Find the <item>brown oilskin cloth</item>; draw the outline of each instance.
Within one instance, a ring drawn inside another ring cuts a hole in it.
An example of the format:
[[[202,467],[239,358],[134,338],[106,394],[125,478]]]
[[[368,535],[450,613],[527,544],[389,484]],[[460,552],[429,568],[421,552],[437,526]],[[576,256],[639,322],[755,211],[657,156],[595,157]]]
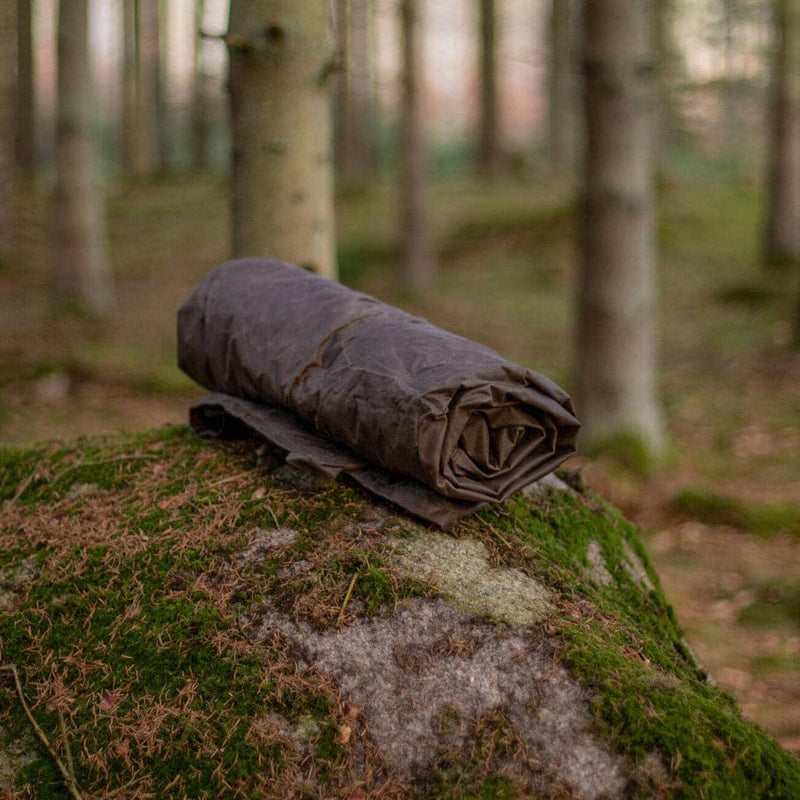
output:
[[[206,276],[178,313],[178,353],[180,368],[213,393],[191,409],[191,424],[204,436],[236,436],[252,430],[287,453],[287,461],[303,464],[332,477],[344,472],[366,489],[445,529],[486,502],[499,501],[553,470],[574,452],[579,428],[569,395],[544,376],[509,362],[489,348],[447,332],[380,301],[292,265],[265,258],[247,258],[225,263]]]

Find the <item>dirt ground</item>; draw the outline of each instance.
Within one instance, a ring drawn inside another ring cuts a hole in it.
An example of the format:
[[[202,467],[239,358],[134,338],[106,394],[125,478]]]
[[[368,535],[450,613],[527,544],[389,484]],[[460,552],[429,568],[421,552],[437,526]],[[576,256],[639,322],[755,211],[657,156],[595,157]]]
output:
[[[671,444],[663,463],[647,465],[633,451],[573,463],[589,484],[645,527],[645,540],[694,651],[719,683],[738,698],[746,712],[788,747],[800,754],[800,356],[788,348],[790,293],[765,281],[758,261],[760,198],[754,186],[705,182],[664,186],[659,234],[662,257],[662,390]],[[174,366],[175,311],[203,274],[226,258],[228,235],[226,187],[222,180],[189,177],[118,188],[111,197],[109,226],[117,289],[117,312],[110,323],[54,316],[48,291],[51,262],[47,195],[43,188],[24,199],[18,260],[0,270],[0,445],[15,445],[186,421],[188,404],[202,393]],[[394,275],[393,198],[387,186],[347,194],[339,203],[340,262],[344,281],[420,313],[448,329],[490,345],[509,358],[544,372],[569,388],[575,219],[567,188],[522,182],[486,187],[454,183],[433,187],[431,202],[440,270],[434,291],[413,303],[398,290]],[[687,489],[701,501],[687,504]]]

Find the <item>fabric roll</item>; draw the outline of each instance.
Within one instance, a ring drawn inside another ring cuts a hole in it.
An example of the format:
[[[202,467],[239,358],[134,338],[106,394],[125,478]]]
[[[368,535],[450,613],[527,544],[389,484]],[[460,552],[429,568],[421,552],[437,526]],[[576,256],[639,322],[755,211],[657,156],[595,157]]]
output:
[[[415,514],[445,527],[485,502],[496,502],[553,470],[574,452],[579,427],[569,395],[544,376],[505,360],[489,348],[447,332],[394,307],[302,269],[270,259],[250,258],[227,262],[208,275],[178,311],[178,363],[187,374],[214,393],[192,409],[192,424],[204,435],[222,435],[245,426],[286,451],[288,458],[332,475],[347,472],[353,480]]]

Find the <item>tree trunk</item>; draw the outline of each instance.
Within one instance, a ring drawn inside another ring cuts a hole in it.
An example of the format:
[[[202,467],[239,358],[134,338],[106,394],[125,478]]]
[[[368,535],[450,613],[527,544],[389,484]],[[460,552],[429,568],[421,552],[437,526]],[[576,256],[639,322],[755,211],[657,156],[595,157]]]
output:
[[[549,32],[548,128],[550,163],[555,173],[568,174],[575,171],[578,140],[577,122],[579,112],[578,91],[579,80],[577,52],[579,16],[577,9],[578,0],[552,0],[550,7]]]
[[[494,0],[480,0],[480,121],[478,163],[480,173],[482,177],[491,179],[497,176],[500,161],[499,140],[496,40],[496,9]]]
[[[656,4],[655,19],[656,78],[657,93],[656,97],[654,126],[655,130],[655,163],[660,176],[667,174],[670,152],[670,145],[680,132],[680,123],[677,117],[673,88],[677,83],[681,70],[681,56],[674,37],[675,0],[661,0]]]
[[[329,77],[333,57],[327,4],[321,0],[232,0],[228,38],[230,66],[229,84],[233,135],[233,186],[232,209],[234,256],[269,255],[304,266],[329,277],[336,277],[333,196],[333,179]]]
[[[35,140],[32,32],[32,0],[17,0],[18,16],[17,40],[18,44],[17,61],[17,106],[16,129],[16,161],[18,173],[28,179],[33,176],[35,165]]]
[[[191,122],[192,128],[192,153],[194,167],[199,170],[205,168],[208,163],[207,106],[204,49],[204,44],[202,35],[205,10],[205,0],[195,0],[194,70],[193,75]]]
[[[158,0],[123,0],[123,163],[133,177],[151,177],[159,170],[159,151],[157,105],[158,66],[153,60],[153,52],[158,53],[158,43],[153,41],[153,27],[154,6]]]
[[[11,257],[14,243],[14,187],[15,181],[14,150],[16,94],[16,49],[17,45],[16,18],[16,3],[5,0],[0,5],[0,262]]]
[[[142,106],[151,147],[154,153],[154,162],[151,167],[151,174],[155,174],[165,169],[169,160],[169,149],[167,131],[167,114],[162,65],[162,49],[161,0],[138,0],[140,17],[140,49],[141,69],[140,73]]]
[[[736,25],[736,0],[722,0],[723,51],[724,63],[724,76],[722,100],[723,147],[726,155],[733,162],[737,162],[740,137],[735,63],[736,43],[735,29]]]
[[[653,3],[640,0],[595,0],[586,4],[584,56],[586,88],[587,153],[585,175],[577,328],[578,411],[583,423],[582,441],[590,449],[606,439],[632,433],[654,453],[663,445],[663,424],[656,391],[656,310],[651,108],[653,87],[652,66]]]
[[[370,0],[337,0],[337,28],[338,48],[345,60],[345,68],[340,80],[337,101],[337,163],[339,175],[345,183],[354,184],[363,182],[369,173],[373,163],[371,142],[372,108],[369,42],[370,38]]]
[[[106,251],[103,207],[95,179],[95,145],[91,122],[92,95],[87,42],[87,0],[61,0],[59,7],[58,32],[58,82],[56,136],[56,181],[53,209],[54,239],[54,298],[58,305],[76,303],[94,316],[103,317],[111,311],[113,302],[111,275]]]
[[[775,267],[800,266],[800,0],[780,0],[777,29],[778,49],[775,67],[775,101],[772,124],[772,160],[768,202],[766,242],[766,260],[768,265]]]
[[[425,159],[420,83],[421,66],[420,61],[421,28],[419,0],[401,0],[400,7],[403,53],[399,193],[401,258],[401,275],[404,286],[413,292],[421,292],[429,287],[433,279],[433,264],[427,216],[427,173]]]

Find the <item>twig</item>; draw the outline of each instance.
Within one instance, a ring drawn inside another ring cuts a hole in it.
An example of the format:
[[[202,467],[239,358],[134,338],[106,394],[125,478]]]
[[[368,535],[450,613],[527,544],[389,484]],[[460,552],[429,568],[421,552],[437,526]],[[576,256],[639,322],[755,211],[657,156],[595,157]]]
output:
[[[82,461],[72,466],[75,468],[86,466],[93,466],[120,461],[129,460],[155,460],[161,458],[160,455],[151,453],[139,453],[135,454],[123,454],[116,456],[103,459]]]
[[[244,477],[240,474],[224,478],[204,484],[206,488],[216,487],[219,486],[240,480]]]
[[[341,624],[344,618],[346,608],[350,600],[359,573],[357,570],[353,576],[350,583],[337,619],[337,627]]]
[[[36,472],[34,471],[27,476],[18,486],[13,496],[4,502],[5,507],[10,507],[16,503],[16,502],[23,494],[34,479]]]
[[[10,672],[13,676],[16,689],[20,702],[27,717],[38,737],[54,761],[62,775],[67,789],[74,800],[83,800],[82,796],[77,787],[74,777],[55,752],[46,735],[35,719],[26,701],[16,665],[12,664],[1,664],[0,670]],[[71,754],[69,760],[71,764]]]
[[[55,474],[56,475],[48,480],[52,486],[70,472],[88,466],[95,466],[127,460],[154,460],[160,458],[160,455],[139,453],[140,454],[124,454],[104,459],[88,460],[82,460],[67,466]]]
[[[64,750],[66,757],[68,772],[74,784],[75,778],[74,764],[69,743],[64,716],[60,708],[57,708],[57,712]]]

